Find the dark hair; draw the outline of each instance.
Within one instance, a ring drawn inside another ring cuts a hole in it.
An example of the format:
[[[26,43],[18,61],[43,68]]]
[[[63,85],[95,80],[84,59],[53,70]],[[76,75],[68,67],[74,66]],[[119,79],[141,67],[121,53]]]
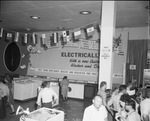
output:
[[[145,96],[146,98],[150,98],[150,89],[146,89],[145,92]]]
[[[132,85],[132,81],[128,81],[126,85],[128,86]]]
[[[128,100],[126,103],[126,105],[130,105],[135,111],[136,105],[135,101],[131,99],[132,100]]]
[[[64,75],[63,79],[67,79],[69,77],[65,76]]]
[[[128,94],[123,94],[122,96],[121,94],[120,100],[124,102],[127,102],[132,99],[131,98]]]
[[[103,98],[99,95],[95,95],[93,98],[93,100],[97,97],[98,97],[102,99]]]
[[[116,91],[118,88],[119,87],[114,87],[112,90],[112,92]]]
[[[42,88],[44,88],[51,82],[47,81],[45,81],[41,84]]]
[[[102,81],[100,84],[100,88],[107,84],[105,81]]]
[[[119,92],[123,92],[121,91],[126,90],[126,85],[120,85],[119,88]]]

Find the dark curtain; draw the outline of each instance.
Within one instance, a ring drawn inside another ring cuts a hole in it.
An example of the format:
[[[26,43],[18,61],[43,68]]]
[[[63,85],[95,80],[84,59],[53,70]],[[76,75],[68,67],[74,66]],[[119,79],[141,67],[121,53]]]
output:
[[[126,78],[126,82],[131,81],[133,80],[131,79],[133,79],[137,80],[138,86],[142,85],[143,79],[143,70],[149,68],[150,66],[148,63],[147,65],[147,56],[148,44],[148,40],[129,40],[128,42],[127,57],[127,66],[126,71],[127,69]],[[130,65],[136,65],[136,70],[130,70]]]

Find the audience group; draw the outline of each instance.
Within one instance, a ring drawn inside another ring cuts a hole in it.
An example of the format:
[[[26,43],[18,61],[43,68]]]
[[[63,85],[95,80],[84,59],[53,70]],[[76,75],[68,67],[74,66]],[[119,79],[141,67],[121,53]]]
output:
[[[150,89],[140,88],[139,88],[135,82],[130,82],[130,81],[125,85],[119,85],[119,86],[112,89],[107,89],[107,83],[104,81],[102,81],[99,89],[96,96],[95,95],[92,101],[92,104],[89,106],[84,110],[83,119],[82,121],[109,121],[108,118],[109,114],[113,117],[113,121],[150,121]],[[2,119],[6,117],[6,105],[9,105],[12,115],[15,111],[13,105],[13,98],[12,94],[13,90],[12,85],[12,80],[7,74],[4,80],[0,79],[0,119]],[[38,107],[39,108],[43,107],[52,108],[54,104],[58,101],[58,96],[53,90],[50,85],[50,81],[44,81],[42,84],[40,89],[39,89],[37,101],[36,103]],[[64,84],[66,84],[63,89],[63,83],[61,83],[61,88],[63,92],[62,95],[64,100],[67,100],[68,86],[69,83],[67,77],[65,76],[64,80]]]
[[[109,121],[108,118],[108,114],[109,114],[113,117],[113,121],[150,121],[150,89],[146,89],[142,91],[142,88],[138,88],[137,84],[133,82],[129,82],[125,85],[120,85],[111,90],[109,89],[105,89],[107,88],[107,84],[104,80],[100,85],[100,88],[97,94],[93,99],[93,104],[85,109],[83,117],[83,121],[105,121]],[[100,112],[99,114],[100,111],[102,116],[100,116]],[[107,110],[107,114],[106,112]]]

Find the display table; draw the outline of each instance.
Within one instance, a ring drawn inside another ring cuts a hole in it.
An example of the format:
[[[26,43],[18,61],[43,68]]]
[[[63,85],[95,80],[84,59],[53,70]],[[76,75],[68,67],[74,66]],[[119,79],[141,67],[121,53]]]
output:
[[[39,109],[34,111],[27,115],[23,115],[20,117],[20,121],[64,121],[64,112],[59,110],[46,108],[41,108]]]

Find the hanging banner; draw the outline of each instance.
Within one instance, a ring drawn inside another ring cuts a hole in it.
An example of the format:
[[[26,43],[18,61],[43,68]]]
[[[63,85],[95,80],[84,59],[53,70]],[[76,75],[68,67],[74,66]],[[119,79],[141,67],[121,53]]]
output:
[[[0,35],[1,38],[3,35],[3,28],[1,28]]]
[[[28,40],[27,41],[28,35],[29,34],[25,33],[24,38],[24,43],[26,44]]]
[[[16,32],[15,35],[14,42],[18,42],[19,34],[19,32]]]
[[[35,35],[33,32],[32,37],[33,44],[36,44]]]

